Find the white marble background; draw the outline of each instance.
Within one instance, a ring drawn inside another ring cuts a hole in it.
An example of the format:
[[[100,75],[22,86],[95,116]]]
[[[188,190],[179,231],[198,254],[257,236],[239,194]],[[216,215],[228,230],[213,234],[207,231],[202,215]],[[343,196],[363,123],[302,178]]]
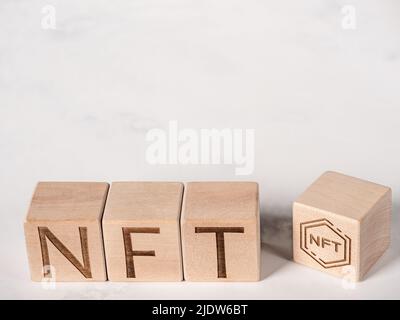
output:
[[[131,299],[182,298],[248,298],[257,299],[280,298],[400,298],[400,229],[398,217],[400,178],[400,2],[393,0],[308,1],[212,0],[195,1],[171,0],[70,0],[66,1],[2,0],[0,4],[0,177],[1,204],[0,223],[0,298],[114,298]],[[251,284],[196,284],[190,283],[146,284],[58,284],[54,290],[45,290],[41,285],[30,282],[22,226],[33,188],[38,180],[240,180],[254,180],[260,182],[263,219],[263,281]],[[393,243],[391,248],[373,269],[366,280],[348,289],[340,280],[293,263],[290,259],[290,202],[321,173],[328,168],[391,186],[394,194]],[[145,133],[149,128],[166,126],[174,118],[184,128],[253,128],[256,133],[256,165],[254,174],[246,177],[235,176],[233,166],[150,166],[145,159]],[[349,4],[356,8],[357,25],[355,30],[343,30],[341,7]],[[41,25],[42,7],[52,4],[56,10],[56,30],[44,30]]]

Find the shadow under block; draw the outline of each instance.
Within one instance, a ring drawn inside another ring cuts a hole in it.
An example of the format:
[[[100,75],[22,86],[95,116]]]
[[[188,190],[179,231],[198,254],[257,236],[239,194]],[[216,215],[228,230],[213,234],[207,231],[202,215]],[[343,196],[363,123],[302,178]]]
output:
[[[182,213],[181,226],[185,279],[189,281],[258,281],[260,277],[260,237],[258,184],[251,182],[194,182],[186,184]]]
[[[392,203],[391,198],[391,189],[387,187],[334,172],[326,172],[313,183],[293,204],[293,239],[294,261],[339,277],[354,281],[360,281],[372,266],[389,246]]]
[[[91,182],[39,182],[34,192],[24,226],[25,235],[32,280],[37,281],[48,279],[54,281],[106,281],[105,261],[101,228],[101,220],[109,185],[105,183]]]
[[[172,182],[114,182],[111,187],[103,219],[103,229],[108,277],[110,281],[183,281],[180,233],[179,225],[183,192],[183,184]]]

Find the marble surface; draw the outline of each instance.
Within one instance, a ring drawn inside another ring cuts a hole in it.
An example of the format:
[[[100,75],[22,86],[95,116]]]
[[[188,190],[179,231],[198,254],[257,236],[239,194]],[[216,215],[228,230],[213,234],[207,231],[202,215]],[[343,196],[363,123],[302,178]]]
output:
[[[342,27],[344,1],[250,1],[116,0],[111,2],[103,0],[70,1],[4,0],[0,3],[0,187],[1,194],[0,231],[0,298],[47,299],[95,298],[148,299],[170,298],[215,299],[331,298],[336,299],[400,298],[400,226],[398,217],[400,182],[400,2],[393,0],[353,0],[352,4],[356,10],[356,27],[353,31]],[[30,281],[23,232],[23,222],[34,186],[38,180],[86,180],[107,181],[130,180],[254,180],[260,183],[262,216],[263,264],[263,280],[258,283],[212,284],[208,283],[60,284],[50,288]],[[320,174],[328,168],[391,186],[393,190],[394,205],[392,246],[368,275],[366,280],[354,286],[337,279],[291,262],[291,201]],[[235,176],[232,165],[151,165],[145,160],[146,132],[153,127],[166,127],[171,120],[177,120],[181,128],[249,128],[255,130],[255,170],[250,176]],[[56,29],[42,29],[43,8],[50,5],[56,9]]]

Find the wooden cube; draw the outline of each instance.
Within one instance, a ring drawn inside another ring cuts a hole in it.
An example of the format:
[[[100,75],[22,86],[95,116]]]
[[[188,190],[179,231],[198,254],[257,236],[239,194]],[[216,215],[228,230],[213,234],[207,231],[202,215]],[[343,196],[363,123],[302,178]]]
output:
[[[258,184],[250,182],[194,182],[186,184],[181,223],[184,271],[186,280],[193,281],[258,281],[260,277],[260,237]]]
[[[180,217],[183,192],[183,184],[171,182],[114,182],[111,187],[103,220],[103,228],[108,276],[110,281],[181,281],[183,278],[180,235]]]
[[[39,281],[46,278],[55,281],[106,281],[106,274],[101,225],[101,220],[109,185],[105,183],[89,182],[40,182],[36,187],[24,225],[27,249],[32,281]]]
[[[354,281],[360,281],[372,266],[389,246],[390,240],[391,210],[392,206],[391,195],[391,189],[387,187],[334,172],[326,172],[313,183],[293,204],[293,243],[294,261],[328,273]]]

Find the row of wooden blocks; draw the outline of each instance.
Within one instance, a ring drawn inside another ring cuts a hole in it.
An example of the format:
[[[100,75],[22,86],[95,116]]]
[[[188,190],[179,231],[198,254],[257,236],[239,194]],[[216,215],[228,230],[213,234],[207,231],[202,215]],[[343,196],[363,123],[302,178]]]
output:
[[[260,279],[260,217],[258,184],[253,182],[193,182],[185,184],[173,182],[113,182],[110,188],[107,183],[93,182],[39,182],[35,190],[25,223],[25,233],[32,280],[37,281],[50,278],[55,281],[174,281],[256,281]],[[293,207],[293,253],[295,261],[338,276],[344,276],[343,268],[349,266],[353,268],[352,280],[360,280],[389,245],[390,234],[391,190],[384,186],[332,172],[326,172],[295,201]]]

